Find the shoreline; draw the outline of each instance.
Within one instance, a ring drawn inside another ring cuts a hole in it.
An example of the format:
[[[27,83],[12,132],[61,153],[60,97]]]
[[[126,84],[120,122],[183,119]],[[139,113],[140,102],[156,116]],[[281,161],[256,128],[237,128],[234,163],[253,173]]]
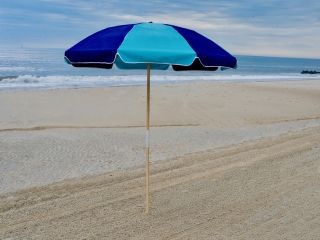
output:
[[[145,75],[139,75],[139,80],[127,80],[122,83],[120,82],[114,82],[114,80],[104,80],[111,77],[113,78],[121,77],[130,78],[130,75],[118,76],[117,75],[113,76],[75,76],[71,75],[59,76],[41,76],[25,75],[21,76],[9,76],[8,79],[15,79],[21,77],[26,78],[31,77],[33,80],[23,80],[32,83],[23,83],[27,85],[23,86],[11,87],[12,86],[2,87],[0,86],[0,93],[4,92],[42,91],[63,90],[71,89],[69,90],[84,89],[98,89],[120,87],[139,87],[145,85]],[[151,86],[158,86],[188,84],[203,84],[207,83],[226,84],[243,84],[266,83],[278,83],[307,82],[320,81],[320,75],[300,76],[301,75],[293,76],[269,75],[252,75],[220,76],[209,75],[201,76],[194,75],[189,76],[181,75],[156,75],[152,75]],[[40,84],[43,77],[43,84],[45,84],[45,78],[60,78],[62,77],[79,79],[72,84],[68,85],[57,84],[49,86],[39,85],[32,86],[34,80],[35,84]],[[83,80],[87,78],[96,78],[101,79],[81,85],[81,79]],[[168,77],[174,78],[171,80],[154,80],[159,77]],[[188,78],[190,77],[195,79],[189,80],[183,80],[183,78]],[[208,78],[198,80],[196,79],[202,77]],[[0,84],[3,79],[0,79]],[[18,82],[17,84],[22,84]]]

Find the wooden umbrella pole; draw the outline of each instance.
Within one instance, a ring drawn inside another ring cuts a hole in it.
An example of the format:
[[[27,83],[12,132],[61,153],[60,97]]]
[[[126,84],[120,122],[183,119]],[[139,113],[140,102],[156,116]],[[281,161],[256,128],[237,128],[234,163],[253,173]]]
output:
[[[146,137],[146,143],[145,150],[146,154],[145,173],[146,174],[145,181],[145,213],[148,214],[149,212],[150,205],[149,190],[149,185],[150,165],[150,146],[149,139],[150,119],[150,64],[148,64],[147,67],[147,99],[146,118],[146,134],[145,139]]]

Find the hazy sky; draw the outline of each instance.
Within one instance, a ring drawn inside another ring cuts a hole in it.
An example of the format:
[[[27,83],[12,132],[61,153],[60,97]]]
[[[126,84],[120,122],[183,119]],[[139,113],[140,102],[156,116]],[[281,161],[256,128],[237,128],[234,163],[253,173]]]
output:
[[[233,54],[239,54],[277,56],[307,57],[320,58],[320,0],[315,0],[240,0],[234,1],[212,0],[203,1],[199,0],[172,0],[168,1],[154,0],[146,0],[142,1],[134,0],[117,1],[113,0],[74,0],[70,1],[64,0],[0,0],[0,47],[51,47],[68,48],[86,36],[103,28],[120,24],[150,21],[168,23],[194,29],[212,39]]]

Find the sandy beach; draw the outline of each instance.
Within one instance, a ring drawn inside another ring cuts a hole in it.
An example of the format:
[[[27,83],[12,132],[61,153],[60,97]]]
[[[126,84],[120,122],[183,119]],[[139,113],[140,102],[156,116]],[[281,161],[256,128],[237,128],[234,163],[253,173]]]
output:
[[[223,83],[207,82],[154,85],[151,91],[151,121],[152,175],[151,179],[152,209],[150,216],[143,215],[145,93],[145,86],[15,91],[0,91],[0,239],[317,239],[320,235],[320,161],[320,79],[305,81],[238,83]]]

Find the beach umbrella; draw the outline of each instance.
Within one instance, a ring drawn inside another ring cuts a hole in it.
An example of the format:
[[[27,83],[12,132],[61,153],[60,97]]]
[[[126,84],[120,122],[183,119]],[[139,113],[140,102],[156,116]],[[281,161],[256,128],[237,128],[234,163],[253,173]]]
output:
[[[146,113],[146,144],[145,148],[146,160],[145,164],[146,168],[145,189],[145,212],[148,213],[150,208],[149,187],[150,163],[149,131],[150,127],[150,69],[167,70],[171,65],[174,71],[180,71],[194,70],[205,71],[216,71],[219,67],[224,68],[236,68],[237,63],[237,59],[211,40],[192,30],[172,25],[148,22],[149,23],[142,23],[122,25],[106,28],[91,35],[76,44],[65,52],[65,61],[75,67],[87,67],[111,69],[114,64],[121,69],[147,69],[147,90]]]

